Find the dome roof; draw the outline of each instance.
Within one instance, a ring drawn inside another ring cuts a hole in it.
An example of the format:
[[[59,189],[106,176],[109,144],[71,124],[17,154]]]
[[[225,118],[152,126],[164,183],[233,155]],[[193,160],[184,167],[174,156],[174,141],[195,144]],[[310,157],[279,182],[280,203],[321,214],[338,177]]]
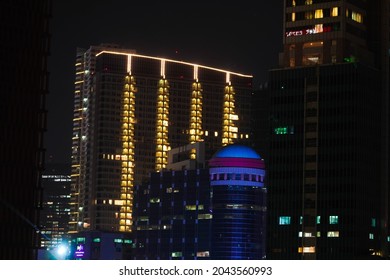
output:
[[[233,144],[224,147],[214,154],[213,158],[238,158],[257,159],[261,159],[260,155],[259,155],[251,148],[247,146],[239,144]]]

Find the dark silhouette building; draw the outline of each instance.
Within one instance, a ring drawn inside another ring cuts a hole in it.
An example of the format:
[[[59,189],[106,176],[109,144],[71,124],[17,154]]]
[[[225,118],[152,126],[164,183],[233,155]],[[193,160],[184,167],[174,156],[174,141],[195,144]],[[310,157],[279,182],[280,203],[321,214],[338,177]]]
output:
[[[56,250],[62,246],[68,246],[69,239],[68,234],[70,207],[70,168],[68,164],[55,164],[47,162],[44,173],[42,177],[43,199],[40,223],[41,221],[41,248],[50,251]]]
[[[135,244],[133,259],[188,259],[209,259],[211,246],[211,227],[212,219],[210,178],[209,171],[205,166],[204,153],[204,141],[186,146],[173,149],[169,152],[169,161],[167,171],[151,172],[149,183],[135,187],[134,222],[134,227],[133,231]],[[198,156],[197,159],[191,159],[191,152],[195,149]]]
[[[50,36],[49,31],[49,22],[51,15],[51,0],[28,1],[24,0],[5,0],[0,3],[0,59],[1,63],[0,88],[1,97],[0,108],[0,175],[1,179],[0,196],[0,218],[1,222],[0,239],[0,259],[36,259],[39,246],[39,211],[42,201],[41,175],[44,169],[44,147],[43,138],[46,127],[46,114],[45,101],[48,90],[48,82],[47,61],[49,53]]]
[[[280,67],[269,71],[268,81],[254,95],[254,104],[268,112],[254,116],[254,131],[267,131],[266,142],[261,134],[256,134],[256,150],[263,151],[266,156],[268,196],[267,259],[362,259],[387,257],[388,238],[388,123],[388,61],[389,1],[347,1],[285,0],[284,42],[284,51],[280,55]]]

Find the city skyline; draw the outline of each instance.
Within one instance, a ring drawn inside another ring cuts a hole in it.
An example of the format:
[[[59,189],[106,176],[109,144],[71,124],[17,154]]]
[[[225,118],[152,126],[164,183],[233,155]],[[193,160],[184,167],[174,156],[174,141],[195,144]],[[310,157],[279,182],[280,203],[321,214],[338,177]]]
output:
[[[58,246],[68,234],[71,252],[79,259],[133,259],[152,259],[171,258],[254,259],[349,260],[389,259],[390,244],[389,217],[389,162],[390,100],[389,96],[390,0],[278,0],[255,11],[248,0],[238,6],[198,1],[194,5],[148,1],[133,3],[123,0],[114,0],[110,3],[40,0],[31,4],[26,0],[0,4],[7,12],[2,21],[1,37],[10,44],[3,46],[4,75],[1,89],[5,99],[1,106],[3,133],[0,138],[2,183],[0,199],[5,226],[0,254],[5,259],[39,259],[39,249]],[[211,248],[197,248],[198,238],[194,234],[200,220],[211,235],[199,243]],[[171,250],[163,257],[158,252],[161,244]],[[56,165],[67,165],[65,173],[57,174]],[[256,248],[253,253],[240,255],[243,248]],[[186,246],[177,249],[172,244]]]
[[[51,21],[51,53],[49,57],[49,70],[50,74],[49,93],[47,98],[48,116],[48,129],[45,135],[46,157],[49,162],[71,163],[71,146],[74,79],[74,59],[76,55],[77,47],[87,47],[94,44],[107,43],[114,43],[146,55],[163,57],[169,59],[180,60],[253,75],[255,85],[265,81],[267,69],[276,67],[278,62],[278,54],[281,50],[282,42],[282,3],[263,4],[263,9],[254,10],[249,1],[237,6],[227,4],[223,5],[215,3],[199,2],[193,7],[188,4],[161,3],[153,1],[129,4],[125,1],[114,1],[104,5],[90,1],[53,2],[53,15]],[[131,14],[131,23],[127,23],[126,10]],[[167,17],[160,17],[159,12]],[[136,10],[135,14],[129,11]]]

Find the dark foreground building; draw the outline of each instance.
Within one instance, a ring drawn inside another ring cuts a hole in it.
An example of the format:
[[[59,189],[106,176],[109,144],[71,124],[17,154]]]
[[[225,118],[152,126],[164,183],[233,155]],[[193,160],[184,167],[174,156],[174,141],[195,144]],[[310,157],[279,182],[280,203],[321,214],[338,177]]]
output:
[[[380,104],[379,96],[374,96],[371,92],[380,92],[378,71],[358,63],[350,64],[326,65],[275,71],[270,72],[269,89],[272,93],[272,116],[268,176],[269,189],[269,223],[268,244],[270,251],[267,257],[272,258],[292,259],[302,258],[335,259],[367,258],[371,254],[380,254],[380,201],[381,197],[380,170],[380,139],[381,135],[380,112],[378,108]]]
[[[0,218],[1,222],[0,239],[0,259],[36,259],[39,246],[39,211],[42,201],[41,176],[44,169],[44,151],[43,138],[46,127],[46,117],[45,100],[48,90],[47,60],[49,53],[49,21],[51,14],[51,0],[30,1],[26,0],[7,0],[0,3],[0,59],[1,63],[0,88],[1,99],[0,106],[0,174],[1,181],[0,190]]]
[[[41,225],[41,249],[46,250],[50,252],[58,250],[62,246],[68,246],[69,237],[68,236],[69,217],[70,207],[70,169],[68,164],[60,164],[46,163],[45,171],[42,177],[43,197],[43,204],[41,212],[41,217],[40,221]]]
[[[267,131],[266,141],[257,134],[257,150],[264,150],[266,155],[268,196],[267,259],[365,259],[386,257],[389,238],[388,227],[388,57],[388,21],[389,1],[295,1],[285,0],[284,50],[280,57],[280,68],[269,71],[269,81],[255,95],[255,103],[267,112],[254,117],[258,131]]]

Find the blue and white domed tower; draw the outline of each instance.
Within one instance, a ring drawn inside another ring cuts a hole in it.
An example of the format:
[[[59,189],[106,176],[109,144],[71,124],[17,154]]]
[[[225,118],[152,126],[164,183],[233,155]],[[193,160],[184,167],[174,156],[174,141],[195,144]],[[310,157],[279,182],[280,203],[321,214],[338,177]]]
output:
[[[240,144],[233,144],[225,147],[218,151],[209,162],[210,178],[210,182],[212,190],[212,209],[213,213],[212,226],[212,242],[211,259],[265,259],[265,247],[266,189],[264,188],[265,168],[263,159],[251,148]]]

